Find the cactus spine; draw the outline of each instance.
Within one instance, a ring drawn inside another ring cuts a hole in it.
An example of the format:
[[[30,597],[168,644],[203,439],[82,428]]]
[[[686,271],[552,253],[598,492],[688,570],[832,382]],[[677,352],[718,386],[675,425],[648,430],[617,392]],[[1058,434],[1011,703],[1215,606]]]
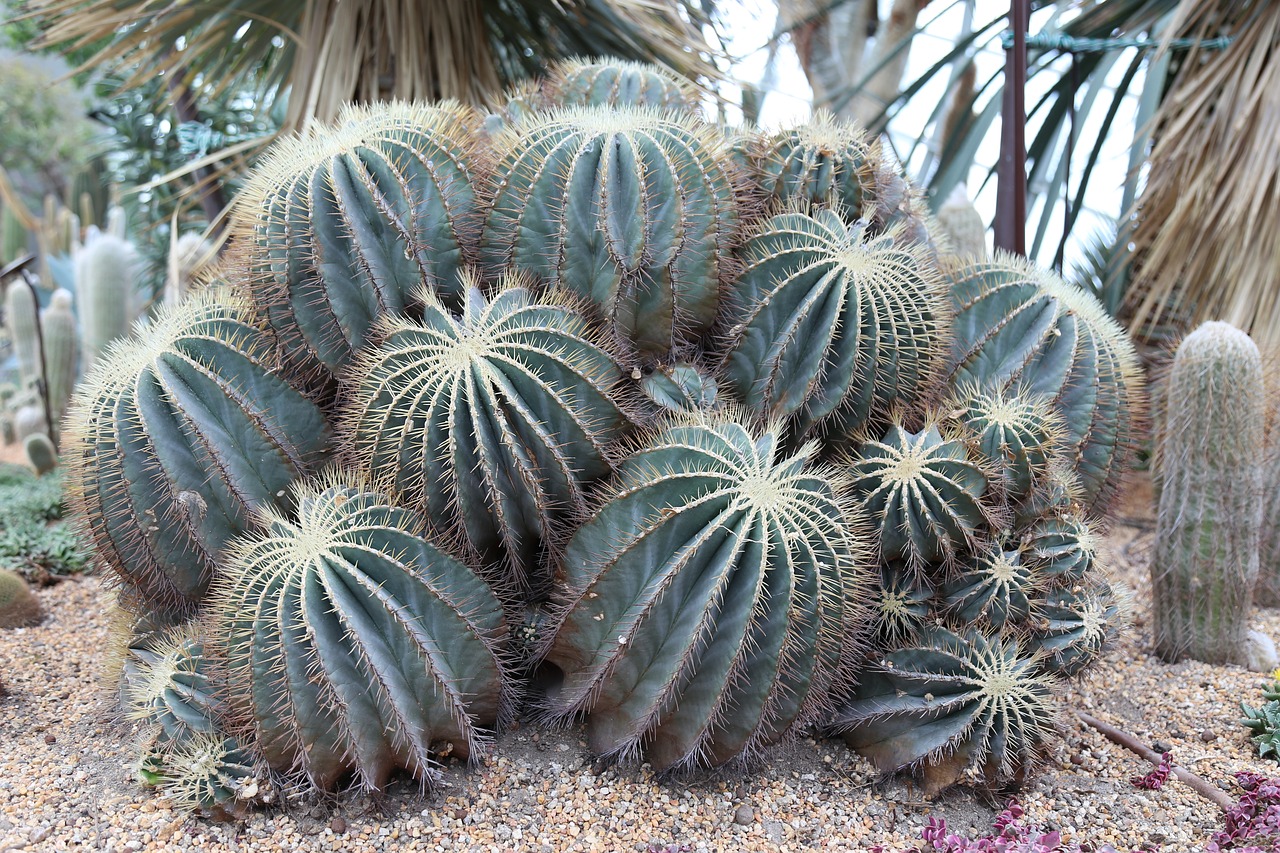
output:
[[[63,420],[73,392],[78,368],[79,346],[76,319],[72,311],[72,295],[68,290],[60,289],[53,293],[49,306],[41,312],[42,333],[46,374],[46,388],[55,432],[60,434]]]
[[[1211,663],[1243,663],[1252,589],[1257,576],[1262,491],[1260,459],[1263,448],[1265,415],[1261,358],[1249,336],[1226,323],[1208,322],[1196,329],[1179,345],[1168,381],[1166,412],[1157,454],[1159,499],[1155,550],[1151,564],[1156,652],[1169,661],[1187,657]]]

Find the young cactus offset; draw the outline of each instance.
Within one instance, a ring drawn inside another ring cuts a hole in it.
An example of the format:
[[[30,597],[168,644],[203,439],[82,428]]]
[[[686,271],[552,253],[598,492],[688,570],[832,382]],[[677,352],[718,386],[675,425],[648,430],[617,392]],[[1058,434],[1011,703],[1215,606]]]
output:
[[[506,565],[503,588],[533,601],[547,597],[551,581],[545,546],[585,504],[585,487],[609,472],[605,446],[628,422],[608,394],[621,378],[613,359],[594,340],[587,322],[568,304],[539,300],[509,277],[488,300],[471,286],[461,317],[455,317],[434,297],[426,295],[422,322],[387,320],[382,326],[384,344],[362,356],[358,364],[343,438],[355,465],[399,494],[408,506],[419,511],[437,535],[462,544],[485,565]]]
[[[132,244],[109,234],[98,234],[88,241],[74,259],[76,290],[75,299],[79,315],[83,344],[83,370],[86,375],[111,342],[126,336],[140,311],[139,299],[135,289],[136,252]]]
[[[887,414],[891,408],[918,405],[941,369],[949,310],[942,278],[919,247],[897,248],[889,237],[867,241],[863,226],[847,227],[835,211],[817,210],[810,214],[794,212],[772,216],[749,236],[741,252],[744,266],[730,306],[731,339],[722,369],[728,383],[749,406],[771,417],[796,416],[796,429],[802,432],[833,413],[839,431],[848,434]]]
[[[1041,395],[991,386],[961,389],[955,396],[954,410],[988,469],[996,474],[995,484],[1016,501],[1026,497],[1036,488],[1044,486],[1062,434],[1061,420],[1048,399]]]
[[[837,472],[811,465],[816,445],[787,456],[779,430],[754,428],[723,413],[692,414],[660,430],[621,465],[611,496],[575,534],[562,561],[568,601],[547,659],[564,672],[564,683],[550,702],[554,715],[586,714],[591,750],[607,755],[644,753],[655,770],[722,764],[751,755],[817,718],[827,706],[831,689],[846,687],[866,640],[866,553],[862,524],[848,504]]]
[[[203,596],[217,559],[228,544],[250,528],[260,507],[286,506],[285,487],[322,464],[329,450],[329,431],[319,410],[277,375],[270,338],[246,322],[249,306],[223,288],[213,288],[178,306],[162,310],[135,338],[116,346],[83,383],[69,418],[64,454],[72,507],[99,561],[119,577],[129,594],[144,606],[160,609],[194,607]]]
[[[914,570],[932,563],[952,561],[973,547],[987,528],[991,511],[982,503],[989,484],[981,466],[972,457],[964,441],[944,435],[936,424],[929,424],[914,434],[899,425],[892,426],[881,440],[863,442],[851,463],[852,485],[878,532],[881,559],[903,561]]]
[[[41,432],[26,436],[24,443],[24,450],[30,464],[39,475],[44,475],[54,470],[58,465],[58,455],[51,440]]]
[[[1169,377],[1165,420],[1159,440],[1155,473],[1159,490],[1155,550],[1151,564],[1155,644],[1158,655],[1171,661],[1187,657],[1215,664],[1243,663],[1253,584],[1256,580],[1262,505],[1261,466],[1265,420],[1262,368],[1258,349],[1248,335],[1226,323],[1208,322],[1196,329],[1179,345]]]
[[[1086,580],[1071,587],[1054,591],[1036,605],[1031,647],[1044,655],[1044,666],[1047,671],[1070,677],[1077,675],[1097,660],[1115,639],[1128,620],[1129,607],[1127,596],[1099,578],[1091,576]]]
[[[72,293],[64,289],[58,289],[52,294],[49,306],[41,312],[41,318],[47,393],[55,432],[60,433],[64,416],[72,396],[78,372],[79,340],[76,318],[72,311]]]
[[[347,369],[356,353],[373,343],[373,331],[381,316],[403,314],[417,291],[427,284],[453,309],[461,304],[464,287],[460,277],[470,222],[475,213],[473,173],[477,159],[474,112],[458,104],[449,102],[430,106],[397,103],[347,108],[336,126],[278,144],[239,197],[237,223],[248,234],[250,263],[259,281],[251,288],[254,300],[280,336],[284,351],[310,354],[304,366],[320,365],[335,374]]]
[[[233,718],[242,722],[265,761],[279,772],[300,772],[318,788],[328,791],[353,770],[364,787],[381,788],[395,769],[405,768],[426,783],[435,775],[433,753],[450,743],[453,756],[474,758],[486,739],[482,729],[496,724],[509,702],[504,660],[507,632],[498,600],[471,570],[414,534],[422,521],[378,495],[332,475],[290,488],[296,521],[272,511],[264,514],[262,530],[238,542],[209,607],[210,653],[225,674],[224,695]]]
[[[723,140],[696,119],[643,107],[599,108],[581,107],[535,116],[501,132],[492,140],[497,161],[488,182],[488,212],[481,243],[481,260],[491,277],[511,267],[596,304],[620,343],[648,364],[689,349],[713,325],[731,271],[730,252],[738,227],[737,172],[728,160]]]
[[[884,772],[924,764],[931,790],[956,782],[965,770],[973,769],[985,783],[992,785],[1021,778],[1042,754],[1055,730],[1057,680],[1041,672],[1041,656],[1027,652],[1017,640],[1000,634],[987,635],[973,628],[958,634],[937,627],[925,633],[917,642],[885,654],[879,666],[864,674],[851,702],[837,713],[832,726],[843,733],[847,743]]]
[[[1063,429],[1061,446],[1080,476],[1085,509],[1103,513],[1119,490],[1133,448],[1136,421],[1144,403],[1141,374],[1131,341],[1097,299],[1053,274],[1036,269],[1026,260],[1002,253],[990,261],[974,261],[951,270],[955,336],[951,354],[950,377],[952,388],[1017,388],[1019,394],[1038,394],[1048,398],[1060,417]]]

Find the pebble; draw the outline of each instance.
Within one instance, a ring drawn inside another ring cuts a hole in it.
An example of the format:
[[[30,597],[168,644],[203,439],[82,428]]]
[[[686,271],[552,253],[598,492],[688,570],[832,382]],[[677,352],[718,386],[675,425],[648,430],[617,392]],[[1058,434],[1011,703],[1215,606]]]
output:
[[[254,812],[240,825],[187,817],[131,777],[133,733],[115,720],[110,690],[94,690],[109,629],[94,579],[40,590],[51,619],[36,628],[0,633],[0,670],[11,695],[0,701],[0,849],[272,853],[384,853],[388,851],[608,851],[685,848],[692,853],[823,850],[862,851],[881,843],[887,851],[915,850],[928,818],[943,818],[962,835],[988,830],[994,813],[988,801],[963,788],[930,802],[900,780],[886,780],[838,741],[809,740],[771,750],[756,769],[659,780],[645,764],[619,764],[594,774],[578,730],[537,732],[530,724],[501,737],[484,768],[449,761],[425,801],[415,783],[396,784],[376,798],[350,791],[322,801],[305,800],[292,809]],[[1190,661],[1167,667],[1150,655],[1150,634],[1134,629],[1093,675],[1065,686],[1064,702],[1145,739],[1167,730],[1179,764],[1228,789],[1231,772],[1260,768],[1238,723],[1237,697],[1259,694],[1259,677],[1240,668],[1214,667]],[[1020,795],[1028,821],[1061,830],[1065,840],[1130,851],[1163,836],[1162,853],[1200,853],[1221,822],[1218,813],[1176,779],[1159,791],[1136,790],[1128,781],[1151,766],[1082,725],[1071,725],[1047,765]],[[1117,578],[1131,588],[1139,614],[1149,614],[1146,565],[1120,564]],[[1150,534],[1119,526],[1110,537],[1137,555],[1149,550]],[[1262,610],[1254,619],[1270,636],[1280,636],[1280,611]]]

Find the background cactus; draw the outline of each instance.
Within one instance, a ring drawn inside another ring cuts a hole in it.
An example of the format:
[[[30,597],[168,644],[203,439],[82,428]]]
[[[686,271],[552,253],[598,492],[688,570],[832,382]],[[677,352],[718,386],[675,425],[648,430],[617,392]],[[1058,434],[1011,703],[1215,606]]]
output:
[[[507,634],[498,600],[471,570],[413,534],[422,522],[380,496],[330,477],[291,489],[296,521],[267,511],[262,532],[238,542],[210,608],[212,654],[225,672],[228,709],[251,731],[265,761],[276,771],[299,771],[320,789],[330,789],[351,770],[366,787],[381,787],[395,768],[406,768],[425,783],[434,776],[433,751],[447,741],[456,757],[473,757],[486,738],[481,728],[496,724],[508,701],[503,655]]]
[[[1063,427],[1062,447],[1079,477],[1086,509],[1104,512],[1118,491],[1131,457],[1136,421],[1143,412],[1144,401],[1137,359],[1126,335],[1095,298],[1051,273],[1036,270],[1026,260],[1000,253],[990,261],[974,261],[950,269],[955,317],[950,372],[951,387],[991,387],[1047,396],[1060,416]]]
[[[191,292],[195,275],[201,270],[209,266],[216,257],[216,247],[202,236],[198,234],[188,233],[176,239],[171,245],[168,258],[168,268],[165,280],[163,298],[165,304],[174,305],[180,302]]]
[[[37,598],[32,594],[25,581],[12,571],[0,568],[0,629],[25,627],[35,623],[44,617],[43,610]]]
[[[988,254],[986,243],[986,227],[980,215],[968,197],[966,185],[957,184],[938,211],[937,218],[939,228],[946,237],[949,244],[949,253],[959,258],[985,258]]]
[[[748,755],[815,719],[827,704],[831,687],[845,685],[859,656],[866,613],[858,604],[868,583],[861,523],[846,503],[842,484],[835,470],[812,466],[813,444],[787,456],[777,429],[754,430],[726,415],[700,415],[661,429],[622,464],[610,496],[569,542],[564,562],[567,603],[547,659],[564,671],[564,682],[551,704],[557,716],[586,712],[590,744],[595,753],[618,755],[643,750],[658,771],[702,763],[717,765]]]
[[[76,318],[72,311],[72,293],[64,289],[57,289],[51,296],[49,306],[41,312],[41,319],[44,359],[46,374],[46,391],[53,420],[54,437],[60,437],[63,419],[71,399],[78,373],[79,347],[79,337]]]
[[[247,531],[258,509],[282,504],[284,489],[297,478],[314,471],[328,453],[329,431],[318,409],[276,375],[270,339],[246,322],[248,307],[224,289],[212,289],[175,308],[164,310],[133,339],[115,347],[88,377],[68,421],[72,437],[63,461],[69,467],[68,488],[85,537],[92,544],[101,563],[115,574],[140,605],[159,608],[192,607],[202,598],[220,554],[231,541]]]
[[[1253,585],[1257,576],[1262,503],[1261,466],[1265,419],[1261,361],[1257,347],[1246,334],[1226,323],[1206,322],[1179,345],[1168,380],[1165,421],[1161,429],[1155,469],[1159,490],[1155,551],[1151,563],[1155,644],[1158,655],[1171,661],[1186,657],[1213,663],[1242,663]]]
[[[403,313],[425,282],[455,309],[462,301],[464,285],[460,282],[468,224],[475,213],[473,174],[477,160],[471,109],[448,102],[432,106],[403,104],[347,108],[335,129],[322,129],[278,145],[250,181],[238,200],[237,229],[246,232],[255,281],[248,290],[280,338],[285,353],[307,352],[315,362],[335,374],[347,368],[356,353],[371,344],[374,327],[383,315]]]
[[[8,285],[5,298],[5,324],[17,361],[20,390],[25,391],[39,388],[39,383],[43,378],[38,326],[39,310],[36,294],[25,281],[15,280]]]
[[[140,299],[135,290],[136,252],[130,243],[109,233],[102,233],[88,240],[74,259],[75,281],[75,300],[79,316],[83,346],[83,371],[87,374],[111,342],[126,336],[141,311]]]
[[[608,395],[621,378],[612,359],[594,340],[586,321],[568,305],[536,300],[512,278],[488,301],[472,286],[461,317],[453,317],[435,297],[426,296],[422,322],[386,321],[383,344],[363,356],[355,373],[355,387],[343,436],[353,461],[375,481],[386,484],[423,515],[437,535],[462,544],[485,565],[504,564],[503,588],[533,602],[548,596],[551,580],[545,547],[585,505],[585,487],[609,472],[605,443],[620,434],[627,420]]]
[[[497,162],[488,181],[485,225],[481,242],[481,263],[491,277],[510,267],[594,303],[622,345],[648,363],[691,348],[716,320],[721,294],[731,275],[730,253],[738,228],[738,175],[727,159],[724,143],[706,126],[689,117],[661,113],[652,107],[571,108],[535,116],[502,131],[492,140]]]
[[[947,329],[948,305],[938,272],[927,261],[921,247],[899,248],[886,238],[867,242],[864,227],[847,227],[833,211],[819,209],[812,214],[786,213],[772,217],[749,236],[742,250],[743,270],[735,286],[730,310],[731,338],[723,367],[728,383],[747,404],[770,417],[794,416],[800,433],[833,413],[837,431],[847,434],[864,427],[872,418],[884,419],[892,408],[919,404],[940,367],[941,344]]]
[[[26,436],[24,443],[24,450],[31,465],[39,475],[43,475],[52,471],[58,466],[58,455],[51,441],[46,435],[39,433]]]
[[[645,106],[700,114],[700,94],[688,81],[652,65],[621,61],[594,61],[570,60],[553,65],[542,88],[546,102],[557,107],[574,106]]]

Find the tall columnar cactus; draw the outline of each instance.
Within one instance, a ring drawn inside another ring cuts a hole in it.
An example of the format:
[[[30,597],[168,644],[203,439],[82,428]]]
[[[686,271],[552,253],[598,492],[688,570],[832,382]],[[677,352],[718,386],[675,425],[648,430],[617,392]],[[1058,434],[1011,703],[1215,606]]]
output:
[[[471,286],[461,317],[455,317],[434,297],[426,296],[422,322],[388,320],[381,326],[385,342],[359,359],[344,437],[353,461],[423,515],[436,534],[461,543],[485,564],[504,563],[504,586],[535,600],[546,597],[551,581],[546,546],[585,505],[585,487],[609,472],[605,446],[620,433],[627,420],[608,396],[621,377],[613,360],[593,339],[592,331],[579,313],[565,304],[537,299],[509,278],[489,301]]]
[[[5,265],[13,261],[26,252],[29,239],[28,231],[12,205],[6,204],[0,209],[0,265]]]
[[[826,706],[831,687],[844,687],[860,656],[866,612],[860,604],[867,587],[863,526],[846,501],[842,481],[834,470],[811,465],[816,445],[787,456],[778,430],[753,428],[722,414],[702,414],[662,429],[621,465],[611,496],[575,534],[563,560],[567,605],[547,659],[566,675],[551,708],[559,716],[586,712],[591,750],[612,756],[644,750],[655,769],[724,763],[752,753],[815,719]]]
[[[478,119],[471,109],[449,102],[429,107],[402,103],[346,109],[334,130],[321,130],[278,144],[239,197],[237,223],[248,235],[250,260],[257,281],[251,288],[254,299],[280,337],[286,353],[309,353],[312,362],[336,374],[348,368],[355,354],[373,343],[373,330],[381,316],[402,314],[411,305],[413,294],[426,283],[455,309],[464,297],[460,276],[475,207],[473,174],[478,157],[475,134]]]
[[[127,335],[141,310],[135,286],[136,253],[131,243],[106,233],[91,237],[74,259],[76,301],[83,341],[83,368],[86,373],[102,355],[110,343]]]
[[[497,161],[488,182],[487,216],[482,237],[481,260],[490,276],[511,267],[594,303],[621,342],[647,363],[688,350],[712,325],[731,272],[730,253],[739,226],[737,172],[727,159],[724,142],[696,119],[642,107],[570,108],[534,116],[502,131],[492,140]]]
[[[232,540],[248,531],[259,509],[286,505],[285,488],[296,479],[314,471],[328,452],[329,431],[319,410],[276,375],[271,339],[245,321],[250,309],[223,288],[206,291],[178,307],[163,311],[133,339],[114,347],[86,379],[68,416],[69,436],[63,448],[71,502],[99,561],[119,577],[128,595],[140,605],[159,609],[191,607],[202,599],[220,554]]]
[[[964,184],[958,184],[939,210],[937,216],[939,227],[948,239],[950,253],[959,258],[985,258],[988,254],[986,244],[986,227],[980,215],[968,197]]]
[[[931,423],[913,434],[899,425],[892,426],[881,440],[863,442],[851,463],[853,487],[871,519],[877,535],[882,559],[903,561],[916,570],[930,563],[951,562],[974,547],[985,532],[992,513],[982,500],[989,484],[981,465],[973,459],[964,440],[942,434],[938,425]]]
[[[76,319],[72,311],[72,293],[60,288],[52,294],[49,306],[41,312],[41,318],[44,360],[46,372],[46,389],[55,432],[60,434],[62,422],[73,392],[78,371],[79,339]]]
[[[252,734],[265,761],[276,771],[302,773],[318,788],[330,789],[352,770],[364,786],[381,787],[396,768],[406,768],[425,782],[434,777],[434,753],[447,743],[456,757],[474,757],[508,702],[503,658],[507,632],[498,600],[472,571],[411,532],[421,528],[421,520],[376,494],[331,476],[290,489],[295,519],[267,511],[261,531],[238,542],[210,606],[211,654],[225,674],[225,697],[230,711]]]
[[[571,60],[556,64],[551,69],[543,89],[547,103],[557,107],[575,106],[592,107],[648,106],[667,110],[676,110],[696,114],[700,112],[700,96],[695,87],[686,80],[656,66],[624,61],[593,61]]]
[[[1271,608],[1280,607],[1280,408],[1274,412],[1268,445],[1262,468],[1263,506],[1263,517],[1260,537],[1259,574],[1255,589],[1255,602],[1258,606]]]
[[[941,787],[956,781],[965,769],[974,768],[990,781],[1019,780],[1043,753],[1055,728],[1054,678],[1041,672],[1040,658],[1013,638],[970,630],[957,634],[935,627],[913,645],[885,654],[881,663],[863,675],[853,702],[835,717],[834,728],[845,731],[845,740],[882,770],[895,770],[922,762],[931,772],[930,787]]]
[[[38,330],[38,305],[35,293],[25,281],[15,280],[8,285],[5,297],[5,324],[17,361],[19,381],[23,391],[36,388],[42,378],[41,367],[41,354]]]
[[[979,261],[951,269],[952,296],[956,311],[950,373],[952,387],[1018,388],[1020,392],[1047,396],[1060,415],[1064,429],[1062,448],[1080,477],[1086,509],[1103,512],[1118,491],[1130,457],[1135,433],[1135,419],[1141,415],[1144,402],[1139,366],[1130,339],[1095,298],[1053,274],[1035,269],[1026,260],[1002,253],[990,261]]]
[[[795,416],[797,429],[802,431],[833,414],[838,431],[848,434],[886,416],[891,409],[918,405],[931,389],[941,368],[949,311],[942,280],[919,247],[897,247],[888,237],[867,241],[864,228],[848,228],[832,210],[818,210],[811,213],[786,212],[768,219],[749,236],[742,250],[743,271],[734,289],[730,310],[731,338],[722,368],[728,383],[748,406],[772,417]]]
[[[1156,541],[1151,566],[1156,652],[1167,661],[1188,657],[1211,663],[1243,663],[1252,589],[1257,576],[1262,503],[1261,466],[1265,419],[1262,369],[1258,349],[1248,335],[1226,323],[1208,322],[1196,329],[1179,346],[1168,380],[1167,401],[1154,470],[1159,488]]]

